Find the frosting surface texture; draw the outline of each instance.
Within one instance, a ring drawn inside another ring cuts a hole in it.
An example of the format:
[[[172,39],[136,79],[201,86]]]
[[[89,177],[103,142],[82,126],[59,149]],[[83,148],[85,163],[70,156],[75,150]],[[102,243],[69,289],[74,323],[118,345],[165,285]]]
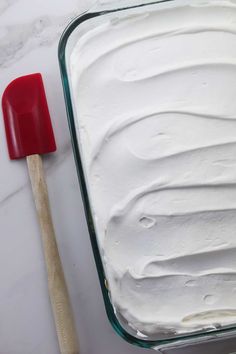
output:
[[[113,18],[105,15],[103,23],[80,36],[70,56],[70,74],[77,119],[76,123],[95,226],[113,303],[117,313],[134,331],[147,336],[162,336],[180,334],[232,324],[236,322],[236,1],[208,1],[182,1],[156,6],[155,10]]]

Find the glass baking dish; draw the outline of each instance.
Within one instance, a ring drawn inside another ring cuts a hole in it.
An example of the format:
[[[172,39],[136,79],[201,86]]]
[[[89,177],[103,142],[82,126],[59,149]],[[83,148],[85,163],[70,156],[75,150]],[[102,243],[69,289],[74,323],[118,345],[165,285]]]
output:
[[[132,15],[144,14],[156,10],[161,6],[167,6],[169,7],[178,6],[179,0],[163,0],[165,1],[145,2],[130,6],[131,5],[123,6],[119,5],[114,8],[114,5],[106,4],[97,9],[85,13],[72,21],[62,35],[59,45],[59,50],[58,54],[65,99],[74,155],[81,189],[90,237],[95,259],[106,309],[109,320],[117,333],[126,340],[131,343],[146,348],[154,348],[161,351],[170,348],[174,348],[183,347],[190,344],[204,343],[206,341],[218,341],[222,338],[225,339],[234,337],[236,334],[236,326],[231,326],[223,327],[206,331],[196,332],[184,335],[167,336],[166,338],[144,337],[140,336],[129,326],[125,322],[117,313],[112,303],[102,259],[100,252],[92,215],[84,169],[80,151],[80,145],[76,129],[76,120],[75,122],[76,113],[72,97],[72,88],[70,78],[69,58],[76,41],[79,36],[100,24],[108,17],[114,19],[126,17]],[[184,1],[187,3],[192,1]]]

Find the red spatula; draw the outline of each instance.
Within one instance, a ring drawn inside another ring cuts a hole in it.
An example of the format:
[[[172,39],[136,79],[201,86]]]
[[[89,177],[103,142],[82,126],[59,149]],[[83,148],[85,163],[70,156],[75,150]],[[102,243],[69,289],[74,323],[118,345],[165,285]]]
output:
[[[79,354],[74,323],[68,293],[58,250],[51,216],[47,188],[43,170],[41,154],[52,152],[56,150],[55,141],[41,75],[39,73],[21,77],[11,82],[6,89],[2,98],[2,106],[9,154],[11,159],[17,159],[26,157],[36,208],[41,230],[43,247],[48,277],[48,281],[49,293],[52,306],[61,353],[66,354]]]

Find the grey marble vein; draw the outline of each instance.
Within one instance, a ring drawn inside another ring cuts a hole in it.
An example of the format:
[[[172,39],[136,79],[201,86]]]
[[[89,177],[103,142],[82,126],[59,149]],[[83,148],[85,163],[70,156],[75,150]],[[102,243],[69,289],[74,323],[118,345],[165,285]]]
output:
[[[14,197],[23,190],[25,186],[24,185],[14,190],[9,194],[4,197],[4,198],[0,200],[0,206],[2,206],[6,203],[11,199]]]
[[[0,15],[5,11],[12,5],[16,3],[19,0],[0,0]]]
[[[50,46],[54,41],[58,39],[63,30],[66,25],[76,14],[75,13],[71,13],[64,16],[57,17],[47,16],[40,16],[30,23],[20,24],[5,26],[0,27],[4,34],[1,38],[0,45],[0,68],[6,68],[15,62],[23,57],[34,49],[39,47],[46,46]],[[7,0],[3,1],[7,3]],[[10,2],[14,0],[9,0]]]
[[[66,159],[71,152],[71,145],[69,142],[63,146],[58,154],[50,154],[45,157],[44,162],[44,167],[47,174],[47,175],[51,175]],[[4,204],[8,202],[19,193],[23,191],[29,185],[27,181],[26,183],[15,189],[5,196],[0,200],[0,207],[4,205]]]

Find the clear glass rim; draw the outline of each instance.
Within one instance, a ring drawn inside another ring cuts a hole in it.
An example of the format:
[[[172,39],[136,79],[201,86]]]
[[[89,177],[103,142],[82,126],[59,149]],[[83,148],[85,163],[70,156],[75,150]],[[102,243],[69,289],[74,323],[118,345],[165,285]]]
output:
[[[202,342],[211,338],[219,338],[222,334],[222,337],[236,335],[236,326],[234,325],[222,328],[223,329],[210,330],[206,332],[196,333],[191,333],[187,335],[177,336],[162,340],[147,340],[135,337],[129,333],[123,328],[115,314],[114,309],[110,300],[110,296],[109,291],[106,285],[107,283],[103,264],[100,253],[91,210],[82,162],[76,131],[74,117],[72,101],[66,63],[66,48],[68,40],[73,31],[82,23],[93,18],[110,14],[116,12],[128,10],[168,2],[174,2],[177,0],[157,0],[146,3],[124,7],[98,11],[86,12],[73,19],[65,29],[61,36],[58,47],[58,57],[65,102],[73,152],[82,196],[87,224],[96,265],[105,306],[106,312],[109,320],[116,333],[128,342],[143,348],[152,348],[163,347],[180,343],[180,342],[184,344],[188,342],[195,343]]]

